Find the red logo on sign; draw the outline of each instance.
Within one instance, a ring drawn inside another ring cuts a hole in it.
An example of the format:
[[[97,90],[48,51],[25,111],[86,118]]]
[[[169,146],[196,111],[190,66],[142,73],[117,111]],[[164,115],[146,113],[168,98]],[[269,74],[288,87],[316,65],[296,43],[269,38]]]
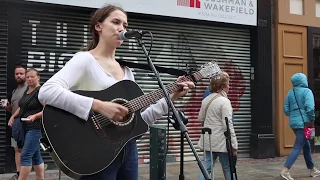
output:
[[[178,6],[182,6],[194,8],[200,8],[200,0],[177,0],[177,4]]]

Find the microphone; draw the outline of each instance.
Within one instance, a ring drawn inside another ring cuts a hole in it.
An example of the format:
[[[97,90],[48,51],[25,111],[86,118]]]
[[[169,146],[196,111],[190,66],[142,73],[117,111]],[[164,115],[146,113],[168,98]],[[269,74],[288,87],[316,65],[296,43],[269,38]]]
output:
[[[119,35],[121,40],[124,40],[132,38],[141,38],[145,33],[146,35],[147,31],[121,31]]]

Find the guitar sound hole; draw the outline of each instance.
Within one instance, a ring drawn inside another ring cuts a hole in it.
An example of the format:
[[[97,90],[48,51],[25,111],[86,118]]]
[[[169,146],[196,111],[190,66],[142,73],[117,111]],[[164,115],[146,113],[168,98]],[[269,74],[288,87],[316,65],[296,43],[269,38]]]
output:
[[[110,120],[112,123],[118,126],[126,126],[131,123],[134,118],[134,113],[130,113],[132,114],[129,114],[124,117],[123,116],[123,120],[122,122],[118,121],[114,121]],[[112,102],[120,104],[124,104],[128,102],[127,100],[121,98],[117,98],[111,101]],[[129,108],[128,106],[127,108]]]
[[[110,139],[110,140],[114,142],[118,142],[119,140],[123,140],[130,135],[133,131],[135,127],[136,123],[135,118],[135,114],[133,113],[126,115],[123,122],[117,122],[109,120],[112,122],[112,123],[105,127],[104,130],[106,134]],[[123,103],[129,102],[127,100],[120,98],[118,98],[111,101],[112,102],[120,104],[125,104]]]

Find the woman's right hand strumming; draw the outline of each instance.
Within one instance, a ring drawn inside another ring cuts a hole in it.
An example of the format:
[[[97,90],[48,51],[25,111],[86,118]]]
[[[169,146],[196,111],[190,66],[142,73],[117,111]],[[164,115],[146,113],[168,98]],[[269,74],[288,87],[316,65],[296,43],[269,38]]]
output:
[[[104,116],[114,121],[123,121],[125,116],[128,114],[128,108],[116,103],[106,101],[102,101],[94,99],[92,107],[92,110],[99,113]]]

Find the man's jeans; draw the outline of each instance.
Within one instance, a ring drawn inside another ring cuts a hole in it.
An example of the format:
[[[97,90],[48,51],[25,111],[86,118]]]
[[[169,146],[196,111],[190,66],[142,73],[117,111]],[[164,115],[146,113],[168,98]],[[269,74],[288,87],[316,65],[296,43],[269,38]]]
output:
[[[300,153],[303,148],[303,153],[306,164],[308,169],[312,169],[314,168],[314,164],[311,155],[311,149],[310,145],[309,140],[306,140],[304,136],[304,129],[293,129],[294,133],[295,133],[296,137],[295,143],[293,148],[292,151],[288,157],[287,161],[285,163],[284,167],[290,169],[296,160]]]
[[[111,164],[111,165],[101,172],[97,174],[84,177],[80,178],[82,179],[89,180],[138,180],[138,152],[136,142],[135,140],[128,142],[127,144],[121,151],[117,157]]]
[[[214,166],[217,158],[218,156],[221,163],[223,169],[225,173],[226,177],[227,180],[231,180],[230,170],[229,161],[228,153],[216,152],[212,152],[213,157],[213,161],[211,164],[211,158],[210,153],[211,152],[207,151],[205,153],[206,160],[205,161],[205,166],[207,171],[209,175],[210,178],[211,176],[210,177],[211,169],[211,165],[212,163],[214,168]],[[200,173],[200,180],[205,180],[204,176],[203,175],[201,171]],[[214,173],[213,171],[212,173]]]

